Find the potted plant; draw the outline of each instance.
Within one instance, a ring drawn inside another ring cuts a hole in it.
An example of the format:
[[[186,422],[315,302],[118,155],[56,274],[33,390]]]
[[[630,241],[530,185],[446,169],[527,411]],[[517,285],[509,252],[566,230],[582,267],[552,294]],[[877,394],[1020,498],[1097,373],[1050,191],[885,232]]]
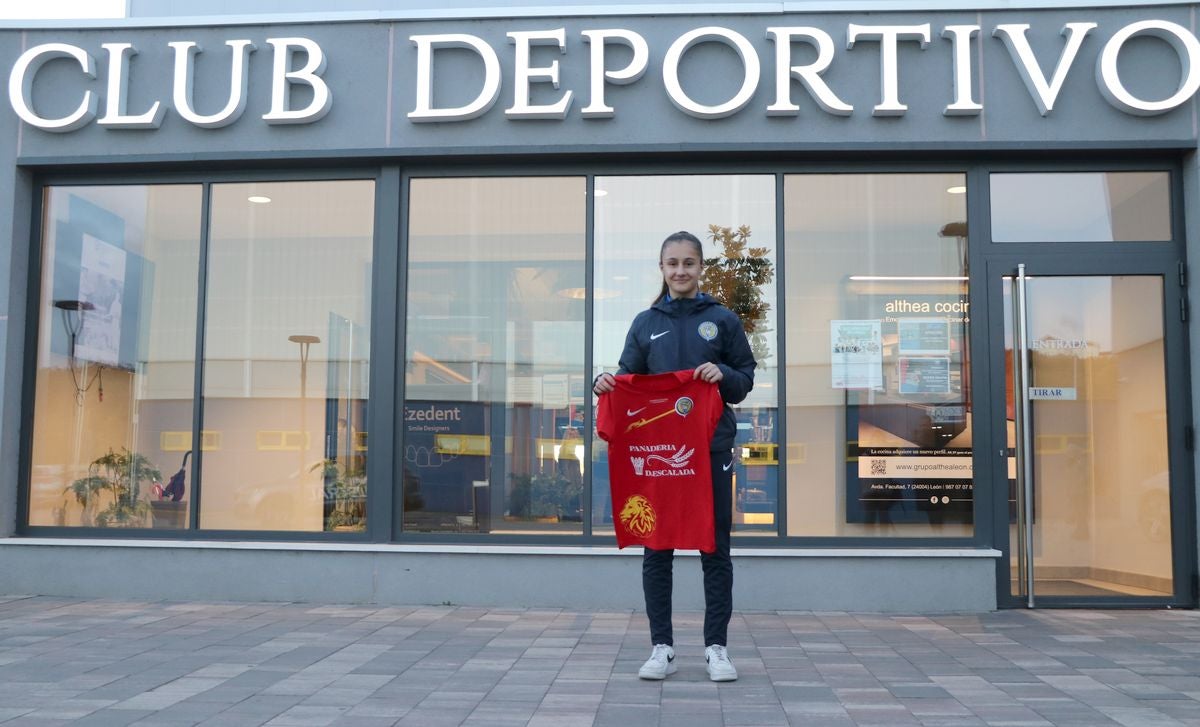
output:
[[[88,475],[75,481],[63,491],[72,493],[83,509],[85,519],[94,511],[93,524],[100,527],[145,527],[151,510],[148,501],[141,497],[143,483],[150,484],[161,481],[163,475],[146,457],[123,448],[118,452],[110,450],[90,463]],[[105,492],[110,499],[106,507],[96,513]]]
[[[509,513],[513,517],[548,522],[563,520],[579,519],[581,510],[582,483],[573,481],[563,474],[551,472],[532,474],[512,474],[513,488],[510,497]]]
[[[365,465],[355,457],[346,462],[330,459],[324,460],[313,467],[313,471],[320,469],[323,475],[326,507],[324,530],[343,530],[360,531],[365,529],[366,486],[367,488]]]

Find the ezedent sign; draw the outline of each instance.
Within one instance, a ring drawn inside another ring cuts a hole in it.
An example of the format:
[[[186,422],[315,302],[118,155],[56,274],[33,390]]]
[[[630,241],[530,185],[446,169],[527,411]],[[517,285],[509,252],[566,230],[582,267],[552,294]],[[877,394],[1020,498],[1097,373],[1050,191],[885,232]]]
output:
[[[719,25],[688,30],[668,44],[659,69],[667,97],[680,112],[701,119],[721,119],[745,111],[767,75],[773,100],[761,110],[768,116],[796,116],[800,111],[793,82],[797,80],[814,103],[826,114],[848,116],[856,112],[823,77],[838,56],[834,39],[826,30],[807,26],[771,26],[764,30],[775,51],[765,64],[746,35]],[[128,42],[102,43],[107,78],[103,94],[87,80],[97,76],[97,60],[86,48],[66,43],[42,43],[20,54],[9,75],[9,102],[15,113],[27,124],[49,132],[70,132],[92,123],[111,129],[157,129],[169,109],[165,92],[147,108],[130,112],[127,101],[131,78],[130,59],[139,52]],[[613,118],[619,111],[605,100],[607,86],[639,83],[650,68],[650,46],[641,33],[621,28],[582,30],[578,36],[587,46],[587,89],[560,89],[560,59],[534,66],[531,51],[536,46],[556,47],[565,56],[569,48],[565,28],[506,33],[512,52],[512,100],[502,113],[509,119],[566,119],[578,97],[587,97],[575,113],[585,119]],[[1112,106],[1129,115],[1161,115],[1189,101],[1200,88],[1200,43],[1186,27],[1165,20],[1142,20],[1123,26],[1106,41],[1095,59],[1095,80],[1100,93]],[[406,116],[411,123],[468,121],[493,111],[499,101],[502,78],[500,50],[476,35],[459,32],[408,36],[415,49],[415,98]],[[267,38],[271,51],[271,90],[269,111],[260,117],[267,124],[312,124],[329,113],[335,93],[323,77],[328,55],[318,43],[305,37]],[[196,57],[202,49],[193,41],[169,41],[174,63],[169,105],[184,121],[201,128],[220,128],[236,122],[245,113],[254,44],[250,39],[226,40],[230,51],[228,96],[218,112],[199,114],[192,96]],[[1003,43],[1039,114],[1049,115],[1087,37],[1099,24],[1092,22],[1067,22],[1060,32],[1064,38],[1052,71],[1038,62],[1028,40],[1029,23],[996,24],[990,35]],[[849,23],[846,32],[846,53],[865,43],[879,45],[879,100],[870,111],[873,116],[903,116],[909,109],[899,98],[900,44],[915,44],[923,52],[935,41],[931,24],[869,25]],[[1128,89],[1118,73],[1118,60],[1125,44],[1139,36],[1157,38],[1173,49],[1182,70],[1177,89],[1165,98],[1143,99]],[[741,85],[728,100],[706,104],[695,101],[680,84],[679,66],[689,50],[703,43],[721,43],[736,52]],[[942,113],[948,116],[973,116],[984,109],[972,96],[975,69],[972,61],[982,29],[980,25],[946,25],[939,32],[941,49],[954,71]],[[449,108],[434,103],[439,49],[465,49],[483,69],[482,83],[470,102]],[[80,84],[60,91],[77,95],[78,105],[67,115],[48,117],[39,114],[32,101],[39,68],[60,58],[79,67]],[[608,49],[615,45],[624,46],[628,60],[622,68],[609,68]],[[793,45],[808,44],[817,56],[807,63],[794,64]],[[307,86],[306,105],[293,109],[292,89]],[[540,89],[543,103],[532,102],[534,84],[548,84]]]

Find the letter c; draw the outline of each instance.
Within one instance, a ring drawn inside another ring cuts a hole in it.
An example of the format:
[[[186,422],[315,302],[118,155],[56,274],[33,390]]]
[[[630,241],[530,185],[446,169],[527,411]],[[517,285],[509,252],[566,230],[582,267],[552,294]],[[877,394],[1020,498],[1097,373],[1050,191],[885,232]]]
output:
[[[45,63],[60,58],[72,58],[77,61],[88,78],[94,79],[96,75],[94,58],[83,49],[73,45],[62,43],[49,43],[34,47],[23,53],[14,64],[9,81],[9,100],[14,111],[25,123],[48,132],[63,133],[73,131],[85,125],[95,117],[98,98],[91,90],[85,91],[83,100],[76,110],[67,116],[56,119],[47,119],[40,116],[32,109],[30,101],[33,79]]]

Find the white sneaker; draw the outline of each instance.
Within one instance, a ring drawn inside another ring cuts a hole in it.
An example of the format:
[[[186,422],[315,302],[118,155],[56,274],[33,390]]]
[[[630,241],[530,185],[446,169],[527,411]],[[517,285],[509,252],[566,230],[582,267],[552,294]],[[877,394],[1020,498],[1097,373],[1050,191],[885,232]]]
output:
[[[719,645],[711,645],[706,648],[705,654],[707,663],[707,670],[711,680],[715,682],[733,681],[738,678],[737,672],[730,660],[725,646]]]
[[[656,644],[649,659],[643,664],[638,673],[640,679],[655,680],[663,680],[667,676],[676,672],[675,655],[673,648],[666,644]]]

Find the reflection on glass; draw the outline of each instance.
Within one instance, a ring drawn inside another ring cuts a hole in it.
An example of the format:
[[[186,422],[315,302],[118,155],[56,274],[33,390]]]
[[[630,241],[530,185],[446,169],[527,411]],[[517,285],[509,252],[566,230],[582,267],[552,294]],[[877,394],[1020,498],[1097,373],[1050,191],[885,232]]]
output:
[[[219,445],[203,452],[200,524],[205,529],[297,530],[360,530],[365,528],[368,377],[374,196],[372,180],[222,184],[212,186],[204,372],[204,429],[221,433]]]
[[[770,533],[777,532],[778,491],[777,394],[775,251],[775,178],[769,175],[708,175],[684,176],[596,177],[595,232],[594,374],[615,371],[632,318],[652,304],[663,280],[658,265],[661,241],[676,230],[689,230],[703,241],[706,270],[701,289],[724,303],[743,318],[757,362],[754,390],[738,407],[740,459],[734,469],[734,531]],[[593,524],[596,532],[613,532],[605,444],[596,436],[593,454]],[[767,282],[754,285],[755,276],[765,273]]]
[[[968,536],[972,533],[971,402],[969,370],[966,207],[963,174],[790,175],[785,179],[788,424],[788,534],[796,536]]]
[[[1032,523],[1034,538],[1034,596],[1170,596],[1173,592],[1162,300],[1162,279],[1157,276],[1096,276],[1092,277],[1034,277],[1027,279],[1027,309],[1030,355],[1034,488]],[[1004,279],[1008,442],[1014,448],[1012,372],[1013,360],[1012,284]],[[1015,517],[1009,533],[1014,570],[1019,536]],[[1024,593],[1023,584],[1013,583],[1013,593]]]
[[[185,456],[192,447],[195,337],[201,194],[200,185],[57,187],[46,190],[31,483],[29,525],[39,525],[187,529],[189,505],[194,499]]]
[[[999,173],[990,175],[992,235],[996,242],[1049,242],[1096,241],[1107,242],[1170,241],[1170,175],[1165,172]]]
[[[583,178],[472,178],[464,179],[418,179],[411,182],[406,320],[403,479],[403,529],[412,532],[479,531],[582,532],[584,389],[585,182]]]

